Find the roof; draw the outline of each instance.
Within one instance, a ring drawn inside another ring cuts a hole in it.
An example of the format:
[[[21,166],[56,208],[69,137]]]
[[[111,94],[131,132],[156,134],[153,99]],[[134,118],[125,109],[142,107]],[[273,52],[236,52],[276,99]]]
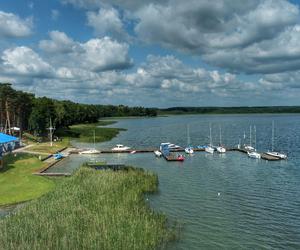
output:
[[[7,143],[11,142],[16,141],[19,139],[13,136],[8,135],[3,133],[0,133],[0,144]]]

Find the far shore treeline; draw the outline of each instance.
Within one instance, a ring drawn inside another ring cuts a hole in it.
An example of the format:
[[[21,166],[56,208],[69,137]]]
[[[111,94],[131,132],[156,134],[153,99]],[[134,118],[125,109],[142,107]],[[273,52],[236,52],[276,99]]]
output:
[[[76,103],[67,100],[63,101],[52,99],[45,97],[37,97],[33,94],[15,90],[9,83],[0,83],[0,129],[5,131],[5,128],[18,127],[23,131],[26,130],[33,132],[38,135],[46,134],[51,118],[53,125],[57,128],[63,128],[71,125],[83,123],[92,123],[97,122],[99,118],[108,117],[137,116],[157,116],[157,110],[152,108],[136,107],[130,107],[122,105],[117,106],[109,105],[92,105]]]
[[[253,114],[258,113],[256,114],[263,113],[300,113],[300,106],[265,106],[257,107],[259,106],[255,107],[176,107],[161,109],[158,112],[159,115],[169,115],[174,114],[172,115],[187,114]]]

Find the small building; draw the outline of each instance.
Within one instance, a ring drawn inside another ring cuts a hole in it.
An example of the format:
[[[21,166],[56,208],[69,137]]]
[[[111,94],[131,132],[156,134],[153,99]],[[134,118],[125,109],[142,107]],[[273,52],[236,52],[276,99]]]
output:
[[[3,166],[3,154],[6,153],[10,152],[16,148],[18,147],[19,143],[19,139],[13,136],[8,135],[3,133],[0,133],[0,170]]]

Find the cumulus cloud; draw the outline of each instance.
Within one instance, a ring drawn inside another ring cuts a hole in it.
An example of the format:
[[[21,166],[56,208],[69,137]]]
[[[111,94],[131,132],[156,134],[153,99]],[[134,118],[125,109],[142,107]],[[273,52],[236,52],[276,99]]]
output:
[[[109,37],[97,38],[91,39],[85,43],[75,42],[64,33],[57,31],[52,31],[50,34],[50,40],[44,40],[39,43],[40,48],[49,53],[54,57],[55,62],[67,67],[70,66],[76,66],[80,64],[82,68],[88,69],[95,72],[111,70],[120,70],[130,68],[133,64],[133,60],[128,56],[129,45],[125,43],[121,43]]]
[[[31,30],[32,26],[32,18],[22,19],[18,16],[12,13],[8,13],[1,11],[0,12],[0,37],[5,38],[16,38],[28,36],[33,32]]]
[[[91,11],[87,13],[88,25],[94,28],[95,32],[96,35],[101,36],[108,34],[119,37],[126,36],[126,33],[123,28],[123,24],[120,18],[120,16],[118,12],[115,8],[102,8],[97,12],[93,12]]]
[[[25,46],[17,47],[16,48],[6,49],[3,53],[1,57],[2,62],[0,70],[5,74],[12,75],[24,76],[37,77],[50,77],[53,73],[53,68],[46,62],[35,52],[31,49]]]

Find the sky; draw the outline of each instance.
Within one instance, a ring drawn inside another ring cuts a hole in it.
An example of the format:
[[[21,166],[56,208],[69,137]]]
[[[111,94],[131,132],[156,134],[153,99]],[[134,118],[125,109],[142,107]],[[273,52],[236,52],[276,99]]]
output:
[[[47,1],[35,0],[9,0],[0,2],[0,82],[9,82],[17,89],[56,99],[66,99],[76,102],[92,104],[106,104],[153,107],[196,106],[257,106],[300,105],[300,0],[246,0],[242,1],[230,0],[163,0],[51,0]]]

